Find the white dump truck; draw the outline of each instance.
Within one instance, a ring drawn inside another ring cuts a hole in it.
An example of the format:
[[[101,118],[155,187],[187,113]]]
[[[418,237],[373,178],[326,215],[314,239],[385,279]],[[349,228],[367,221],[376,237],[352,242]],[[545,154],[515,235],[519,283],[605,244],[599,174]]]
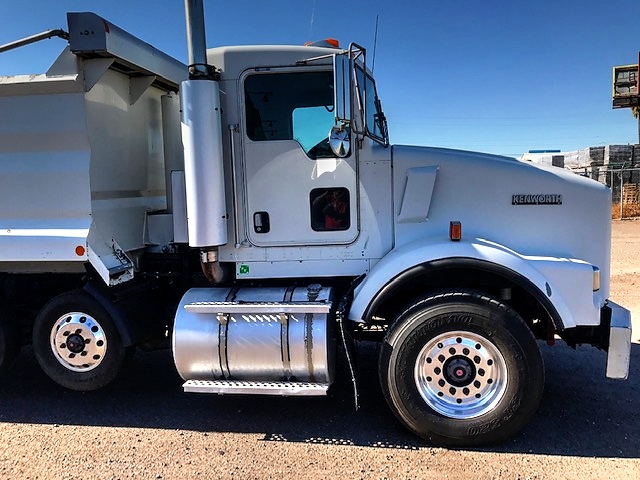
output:
[[[182,64],[92,13],[68,13],[68,31],[49,32],[2,48],[7,49],[56,34],[69,43],[45,74],[0,77],[0,369],[7,373],[21,346],[30,342],[41,368],[52,380],[69,389],[86,391],[104,387],[115,379],[135,348],[169,344],[186,392],[274,395],[326,395],[338,364],[349,370],[358,403],[357,380],[360,375],[378,375],[384,396],[400,422],[421,437],[442,445],[478,445],[502,441],[519,431],[534,415],[544,388],[544,368],[537,341],[589,344],[606,351],[606,372],[597,365],[588,367],[609,378],[627,378],[630,354],[630,312],[609,300],[611,197],[608,187],[558,168],[545,168],[501,156],[433,148],[389,145],[386,121],[364,50],[355,43],[342,48],[333,40],[305,46],[242,46],[205,49],[201,5],[187,1],[190,66]],[[358,341],[379,342],[379,365],[355,365]]]

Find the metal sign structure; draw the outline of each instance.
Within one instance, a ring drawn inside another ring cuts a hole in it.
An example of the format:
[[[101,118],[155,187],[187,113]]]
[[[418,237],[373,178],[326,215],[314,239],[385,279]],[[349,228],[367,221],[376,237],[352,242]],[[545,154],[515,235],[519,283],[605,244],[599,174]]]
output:
[[[612,92],[613,108],[628,108],[640,106],[639,98],[639,86],[638,82],[640,78],[640,72],[639,68],[640,62],[640,52],[639,55],[639,64],[619,66],[613,67]]]

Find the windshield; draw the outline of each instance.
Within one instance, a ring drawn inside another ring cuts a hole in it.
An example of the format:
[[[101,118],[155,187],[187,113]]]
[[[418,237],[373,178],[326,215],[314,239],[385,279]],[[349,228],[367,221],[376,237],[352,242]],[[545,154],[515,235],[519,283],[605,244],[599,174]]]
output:
[[[380,102],[377,93],[374,78],[369,74],[364,72],[361,66],[356,65],[356,77],[359,101],[362,109],[363,106],[366,114],[366,133],[374,139],[386,145],[388,141],[387,134],[386,120],[382,111]]]

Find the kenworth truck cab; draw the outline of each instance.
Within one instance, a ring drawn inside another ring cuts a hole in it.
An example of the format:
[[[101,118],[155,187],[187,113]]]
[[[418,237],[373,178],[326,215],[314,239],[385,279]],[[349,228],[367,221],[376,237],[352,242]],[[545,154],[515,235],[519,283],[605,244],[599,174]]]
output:
[[[446,445],[478,445],[502,441],[519,431],[534,415],[543,392],[544,368],[537,342],[561,338],[570,345],[590,344],[607,351],[606,377],[626,379],[630,354],[630,312],[609,300],[611,197],[608,187],[558,168],[545,168],[505,157],[446,149],[389,145],[386,119],[363,48],[354,43],[343,49],[333,41],[304,46],[242,46],[205,49],[201,3],[186,1],[190,50],[189,68],[92,13],[68,13],[68,46],[45,75],[0,77],[0,262],[3,315],[0,319],[0,370],[7,372],[25,338],[30,338],[40,366],[57,383],[73,390],[95,390],[113,382],[136,346],[147,347],[168,338],[185,391],[218,394],[327,395],[339,364],[349,369],[358,404],[357,376],[378,374],[384,397],[401,423],[421,437]],[[364,339],[380,343],[378,365],[355,365],[357,341]]]

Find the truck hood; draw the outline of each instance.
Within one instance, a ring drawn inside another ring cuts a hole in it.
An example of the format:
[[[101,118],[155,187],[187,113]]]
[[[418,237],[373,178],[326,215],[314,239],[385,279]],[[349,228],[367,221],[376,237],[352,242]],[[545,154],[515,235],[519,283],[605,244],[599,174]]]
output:
[[[409,146],[393,146],[391,151],[393,167],[394,229],[396,247],[426,237],[447,238],[450,220],[462,222],[463,239],[478,238],[505,245],[523,255],[544,256],[579,259],[600,267],[603,279],[608,279],[610,258],[611,202],[610,189],[605,185],[558,167],[545,167],[507,157],[480,153],[437,148]]]

